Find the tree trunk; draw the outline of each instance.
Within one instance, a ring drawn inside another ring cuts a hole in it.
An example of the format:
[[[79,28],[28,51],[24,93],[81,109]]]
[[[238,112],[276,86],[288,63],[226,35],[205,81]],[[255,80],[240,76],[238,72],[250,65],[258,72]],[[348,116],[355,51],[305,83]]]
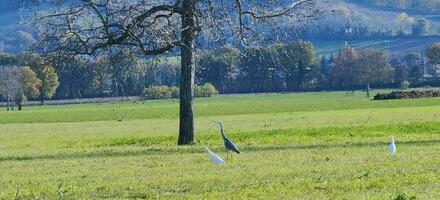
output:
[[[17,95],[15,99],[15,104],[16,104],[19,111],[23,110],[22,109],[22,105],[24,101],[24,97],[25,99],[24,95]]]
[[[183,10],[186,12],[181,16],[182,24],[182,30],[181,39],[182,43],[181,50],[181,69],[180,92],[180,121],[179,134],[178,145],[186,145],[194,143],[194,107],[193,103],[194,89],[194,83],[195,69],[193,49],[194,49],[195,27],[195,22],[193,17],[195,12],[195,4],[194,0],[184,0],[182,3]]]
[[[10,111],[10,99],[8,93],[7,95],[7,101],[6,108],[7,106],[7,111]]]
[[[294,91],[294,85],[293,80],[294,80],[293,76],[289,74],[289,71],[286,75],[286,81],[285,79],[287,91],[292,92],[290,91]]]
[[[370,98],[370,84],[368,81],[366,87],[367,97]]]
[[[43,105],[45,104],[44,100],[44,96],[45,96],[43,91],[43,87],[41,90],[40,97],[40,101],[42,106]]]
[[[99,92],[101,97],[104,97],[104,82],[103,77],[99,76]]]

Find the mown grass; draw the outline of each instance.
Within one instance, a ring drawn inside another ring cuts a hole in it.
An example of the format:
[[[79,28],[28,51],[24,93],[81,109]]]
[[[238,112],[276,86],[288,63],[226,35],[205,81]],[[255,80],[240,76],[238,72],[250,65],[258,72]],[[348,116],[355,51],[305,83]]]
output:
[[[326,93],[304,93],[277,95],[249,96],[238,96],[226,97],[204,98],[196,100],[196,113],[197,117],[206,117],[210,116],[215,117],[229,115],[258,114],[266,114],[296,112],[360,109],[383,108],[410,107],[435,106],[440,104],[440,99],[403,100],[387,101],[373,101],[364,97],[363,93],[328,92]],[[137,119],[178,119],[178,101],[174,100],[161,100],[159,101],[127,102],[123,103],[87,104],[52,106],[44,106],[26,107],[26,112],[12,112],[0,111],[0,124],[11,123],[44,123],[67,122],[78,122],[101,121],[117,120],[121,117],[128,120]]]
[[[22,112],[0,112],[0,199],[97,199],[101,198],[120,199],[339,199],[393,199],[399,196],[414,197],[418,199],[436,199],[440,197],[440,157],[440,121],[438,117],[440,99],[428,99],[385,101],[370,101],[360,91],[351,96],[341,92],[285,94],[261,96],[221,97],[196,100],[197,145],[181,147],[176,146],[178,125],[177,114],[177,103],[172,101],[153,101],[149,102],[28,107]],[[217,128],[211,120],[224,120],[227,135],[242,149],[242,154],[229,156],[224,152]],[[229,157],[224,166],[212,166],[202,146],[208,146],[224,158]],[[391,135],[395,135],[398,150],[396,157],[392,158],[387,154],[387,144]],[[115,112],[122,112],[122,122],[115,116]]]

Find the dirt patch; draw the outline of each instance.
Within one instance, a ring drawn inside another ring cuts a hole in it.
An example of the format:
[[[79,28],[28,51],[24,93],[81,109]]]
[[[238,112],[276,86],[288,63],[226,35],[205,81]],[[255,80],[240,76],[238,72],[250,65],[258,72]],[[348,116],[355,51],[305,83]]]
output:
[[[427,98],[431,98],[440,97],[440,90],[413,90],[411,91],[394,91],[389,93],[381,94],[380,93],[375,96],[374,95],[374,100],[379,100],[398,99],[408,99]]]

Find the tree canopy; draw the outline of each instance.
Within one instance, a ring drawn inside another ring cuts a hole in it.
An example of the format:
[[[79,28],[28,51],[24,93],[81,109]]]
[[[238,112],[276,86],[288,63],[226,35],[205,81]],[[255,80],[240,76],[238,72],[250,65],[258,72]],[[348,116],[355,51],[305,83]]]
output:
[[[237,40],[240,45],[251,45],[258,41],[264,41],[264,37],[268,35],[280,35],[277,28],[282,23],[291,23],[293,28],[303,22],[314,18],[319,11],[315,6],[315,0],[302,0],[264,1],[242,0],[229,1],[215,0],[204,1],[194,0],[163,0],[159,1],[141,0],[128,1],[114,0],[61,0],[57,1],[45,0],[37,0],[24,3],[31,4],[42,6],[50,4],[51,12],[40,12],[34,20],[35,24],[42,25],[44,39],[40,42],[43,46],[40,51],[44,53],[58,51],[70,55],[80,55],[95,56],[122,49],[127,48],[134,52],[148,56],[164,54],[179,49],[181,67],[180,80],[180,123],[178,145],[192,144],[194,140],[194,107],[193,103],[195,74],[195,63],[194,50],[196,46],[196,41],[201,38],[214,43],[230,43]]]

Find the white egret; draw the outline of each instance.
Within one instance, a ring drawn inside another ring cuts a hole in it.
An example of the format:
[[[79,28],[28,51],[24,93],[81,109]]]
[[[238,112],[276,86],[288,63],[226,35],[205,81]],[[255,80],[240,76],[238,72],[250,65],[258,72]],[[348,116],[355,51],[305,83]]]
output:
[[[396,151],[396,147],[395,143],[394,136],[392,136],[390,145],[389,146],[389,152],[391,156],[394,156]]]
[[[216,165],[220,165],[224,163],[224,161],[221,157],[214,153],[210,150],[209,149],[208,147],[205,147],[205,149],[209,155],[211,159],[212,162]]]

